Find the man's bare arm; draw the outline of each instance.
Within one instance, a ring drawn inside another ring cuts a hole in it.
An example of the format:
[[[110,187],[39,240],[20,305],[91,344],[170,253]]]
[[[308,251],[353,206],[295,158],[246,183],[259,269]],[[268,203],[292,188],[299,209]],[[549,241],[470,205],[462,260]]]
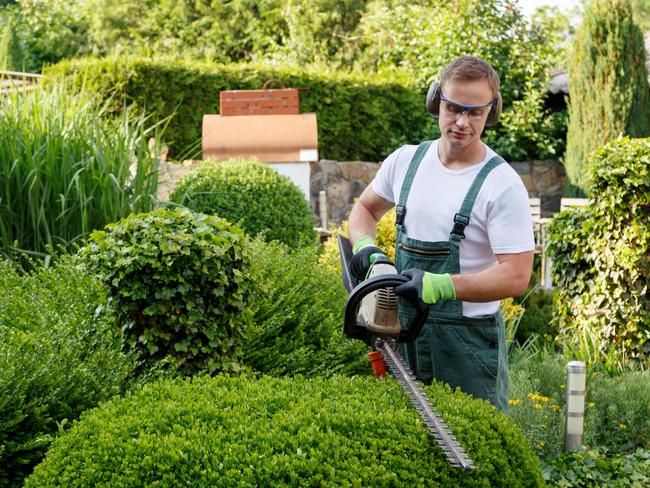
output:
[[[352,208],[348,221],[349,225],[349,235],[350,241],[354,244],[362,235],[370,235],[374,238],[376,234],[376,227],[378,222],[381,218],[394,204],[381,197],[373,190],[371,186],[366,187],[366,188]]]
[[[473,274],[452,275],[452,279],[458,300],[474,302],[488,302],[521,295],[527,288],[532,270],[534,251],[516,253],[514,254],[497,254],[498,265]]]

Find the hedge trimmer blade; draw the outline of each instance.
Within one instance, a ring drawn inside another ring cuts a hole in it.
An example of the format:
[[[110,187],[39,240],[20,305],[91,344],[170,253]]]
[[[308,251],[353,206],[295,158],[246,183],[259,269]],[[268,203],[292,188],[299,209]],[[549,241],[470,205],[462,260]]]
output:
[[[375,348],[383,354],[385,362],[388,368],[404,390],[415,408],[428,428],[430,434],[441,449],[452,466],[467,469],[475,469],[474,464],[457,440],[451,430],[442,418],[434,409],[428,397],[421,389],[413,373],[401,357],[393,348],[389,342],[382,338],[378,338],[375,343]]]

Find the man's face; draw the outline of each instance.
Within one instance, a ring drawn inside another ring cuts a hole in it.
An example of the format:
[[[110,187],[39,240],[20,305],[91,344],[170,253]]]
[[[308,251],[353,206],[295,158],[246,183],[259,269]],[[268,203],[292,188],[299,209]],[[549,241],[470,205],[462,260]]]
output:
[[[439,114],[439,124],[442,138],[448,143],[450,148],[463,149],[480,143],[480,137],[485,125],[490,108],[489,104],[493,99],[493,95],[487,80],[462,80],[447,82],[441,89],[441,98]],[[468,106],[477,107],[467,110]]]

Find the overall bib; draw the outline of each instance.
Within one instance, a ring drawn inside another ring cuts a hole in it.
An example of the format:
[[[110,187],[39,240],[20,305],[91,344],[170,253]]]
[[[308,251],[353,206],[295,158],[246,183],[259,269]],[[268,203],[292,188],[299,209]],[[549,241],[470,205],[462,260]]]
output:
[[[478,317],[463,317],[461,300],[442,301],[431,306],[428,318],[415,342],[399,345],[399,350],[419,380],[428,384],[434,379],[447,383],[454,389],[459,386],[463,392],[486,399],[508,414],[508,369],[504,327],[499,313]],[[474,180],[454,220],[449,241],[426,242],[407,237],[404,220],[409,192],[418,168],[431,143],[431,141],[420,144],[410,163],[400,194],[397,206],[396,245],[396,266],[398,273],[411,267],[434,273],[460,274],[459,247],[476,198],[486,177],[492,169],[505,161],[497,155],[486,163]],[[414,313],[413,307],[404,300],[400,300],[399,315],[401,323],[407,323]]]

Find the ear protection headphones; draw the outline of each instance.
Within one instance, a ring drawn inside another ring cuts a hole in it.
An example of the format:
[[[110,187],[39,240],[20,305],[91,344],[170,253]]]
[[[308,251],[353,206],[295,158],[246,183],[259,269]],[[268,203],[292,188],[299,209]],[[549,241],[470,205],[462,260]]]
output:
[[[426,99],[426,108],[428,113],[437,118],[439,115],[440,101],[441,91],[439,82],[433,82],[429,88]],[[498,120],[502,111],[502,99],[499,91],[497,94],[487,117],[485,126],[489,127],[495,124]]]

